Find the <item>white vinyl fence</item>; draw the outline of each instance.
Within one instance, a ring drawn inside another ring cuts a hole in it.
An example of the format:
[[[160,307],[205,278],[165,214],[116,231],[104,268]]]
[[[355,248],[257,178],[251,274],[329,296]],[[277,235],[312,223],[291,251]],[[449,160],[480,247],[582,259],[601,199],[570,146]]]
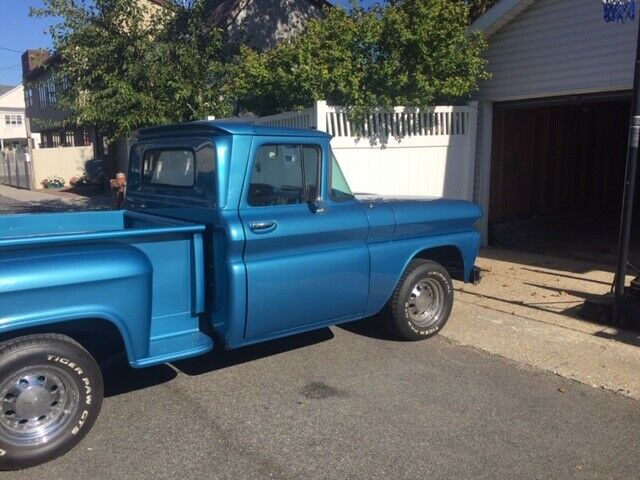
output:
[[[33,176],[33,187],[37,189],[42,188],[42,180],[51,176],[63,177],[68,187],[69,181],[73,176],[82,176],[85,170],[85,166],[86,162],[94,157],[94,150],[92,146],[81,146],[79,147],[60,147],[36,149],[32,150]]]
[[[473,102],[467,106],[440,106],[424,108],[397,107],[389,109],[379,108],[371,112],[364,118],[352,118],[347,109],[336,106],[329,106],[323,101],[317,101],[313,107],[299,112],[288,112],[272,116],[243,118],[242,120],[263,125],[302,128],[312,128],[327,132],[332,135],[332,148],[354,192],[412,196],[433,196],[471,200],[473,196],[473,184],[477,115],[477,103]]]

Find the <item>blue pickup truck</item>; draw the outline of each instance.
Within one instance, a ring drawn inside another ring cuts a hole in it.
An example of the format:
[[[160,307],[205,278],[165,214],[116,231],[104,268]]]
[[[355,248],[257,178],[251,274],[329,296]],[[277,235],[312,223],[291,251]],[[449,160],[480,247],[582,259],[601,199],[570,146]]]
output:
[[[478,279],[474,264],[481,240],[474,227],[482,212],[476,204],[454,200],[353,195],[332,153],[329,135],[311,130],[272,128],[221,122],[199,122],[141,130],[130,154],[125,210],[3,216],[0,224],[0,468],[13,470],[41,463],[67,452],[90,430],[101,408],[103,389],[100,362],[122,352],[133,367],[144,367],[203,354],[214,348],[231,349],[292,334],[377,315],[400,340],[418,340],[432,336],[442,328],[450,315],[453,299],[452,277],[469,283]]]

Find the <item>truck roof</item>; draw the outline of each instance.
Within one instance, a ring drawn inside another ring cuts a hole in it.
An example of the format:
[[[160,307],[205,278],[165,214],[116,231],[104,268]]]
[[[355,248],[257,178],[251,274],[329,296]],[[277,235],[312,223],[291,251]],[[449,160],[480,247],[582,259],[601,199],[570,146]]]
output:
[[[139,130],[140,137],[147,136],[165,135],[169,133],[174,133],[181,134],[193,132],[202,132],[219,133],[237,135],[282,136],[319,137],[331,137],[327,133],[312,129],[278,127],[259,125],[255,125],[244,122],[217,120],[211,121],[199,121],[177,124],[165,125],[146,128]]]

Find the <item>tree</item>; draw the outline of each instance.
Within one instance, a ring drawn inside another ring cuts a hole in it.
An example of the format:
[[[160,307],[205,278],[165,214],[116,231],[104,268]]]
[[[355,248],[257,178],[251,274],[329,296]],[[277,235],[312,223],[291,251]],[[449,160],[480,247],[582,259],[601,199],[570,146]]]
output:
[[[482,56],[486,43],[480,34],[467,32],[469,10],[464,0],[403,0],[365,10],[326,9],[324,18],[307,22],[304,32],[264,53],[242,48],[227,89],[236,96],[238,108],[261,115],[306,108],[315,100],[323,99],[335,104],[348,106],[360,112],[377,105],[423,106],[441,102],[452,103],[465,102],[477,89],[481,80],[487,77]]]
[[[168,1],[165,8],[154,7],[150,2],[123,0],[44,0],[44,8],[32,9],[32,15],[58,17],[62,20],[51,29],[54,45],[62,60],[55,65],[53,74],[59,86],[65,86],[58,93],[59,107],[70,112],[67,122],[95,126],[111,140],[144,126],[201,119],[212,114],[223,116],[230,112],[230,105],[220,95],[226,67],[225,50],[221,32],[207,26],[205,0],[194,0],[189,6],[178,0]]]

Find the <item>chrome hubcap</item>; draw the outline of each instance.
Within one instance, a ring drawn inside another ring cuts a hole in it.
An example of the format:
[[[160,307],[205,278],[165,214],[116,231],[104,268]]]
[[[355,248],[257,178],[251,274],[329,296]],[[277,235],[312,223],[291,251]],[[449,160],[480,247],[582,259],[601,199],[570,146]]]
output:
[[[434,279],[428,278],[420,281],[415,285],[411,292],[408,300],[405,305],[407,313],[412,322],[421,328],[427,328],[436,324],[439,320],[444,310],[445,302],[444,303],[445,294],[442,285]]]
[[[32,445],[46,442],[51,440],[65,428],[78,407],[79,399],[79,392],[69,373],[51,365],[40,367],[30,367],[5,380],[0,386],[0,398],[2,402],[3,409],[0,415],[0,440],[15,445]]]

